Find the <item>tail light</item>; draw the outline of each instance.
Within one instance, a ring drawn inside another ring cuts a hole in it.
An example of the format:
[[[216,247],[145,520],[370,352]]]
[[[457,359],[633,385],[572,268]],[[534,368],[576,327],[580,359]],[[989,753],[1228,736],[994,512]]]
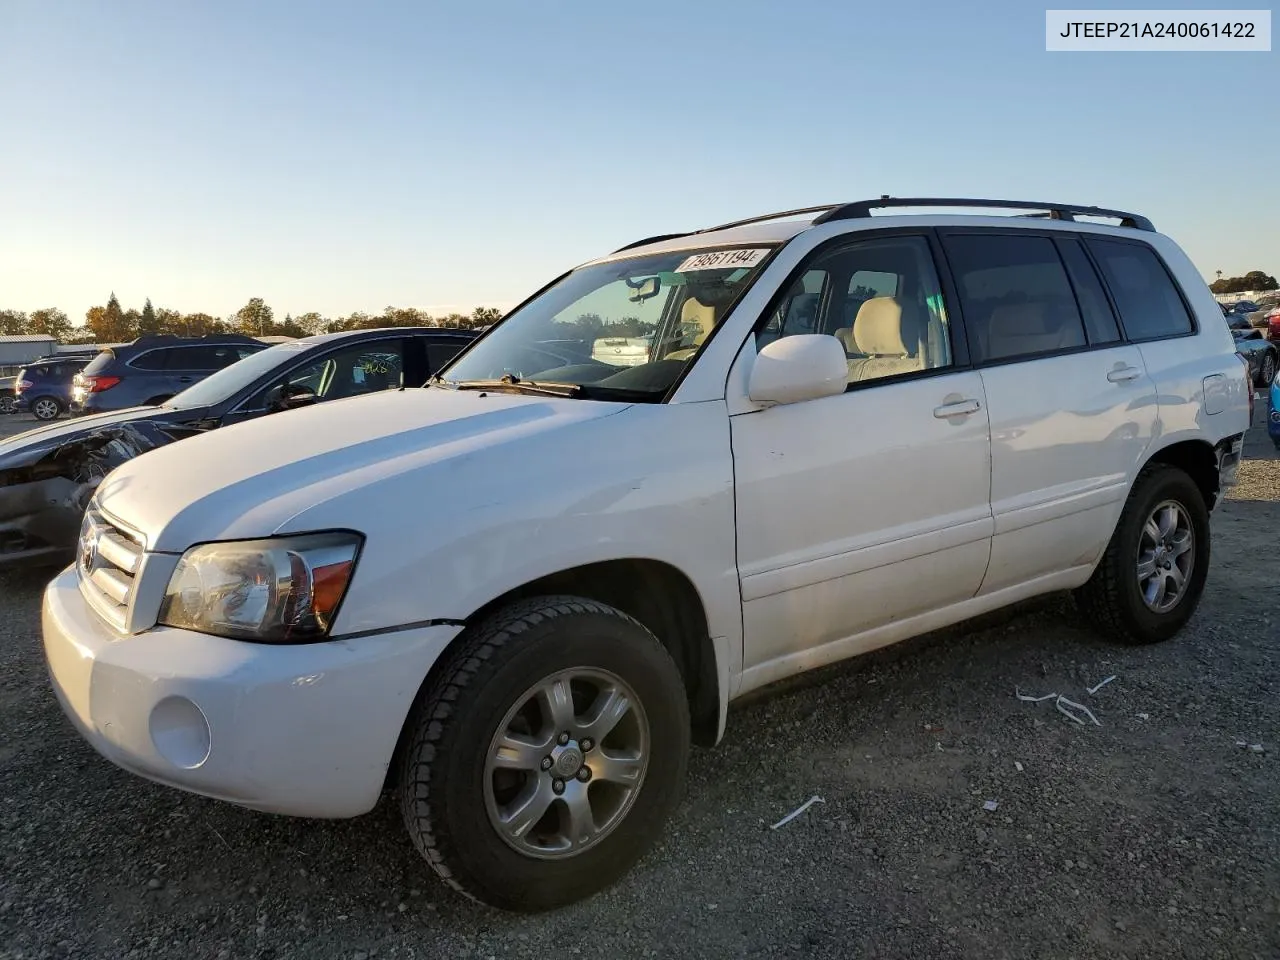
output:
[[[89,393],[100,393],[107,390],[116,385],[121,381],[121,377],[103,376],[80,376],[80,385]]]
[[[34,382],[23,379],[25,380],[20,380],[15,383],[14,390],[15,394],[21,394],[24,390],[28,390],[34,386]]]
[[[1237,351],[1236,356],[1243,363],[1246,391],[1248,399],[1249,425],[1253,426],[1255,396],[1255,387],[1252,374],[1250,369],[1248,357],[1244,354]]]

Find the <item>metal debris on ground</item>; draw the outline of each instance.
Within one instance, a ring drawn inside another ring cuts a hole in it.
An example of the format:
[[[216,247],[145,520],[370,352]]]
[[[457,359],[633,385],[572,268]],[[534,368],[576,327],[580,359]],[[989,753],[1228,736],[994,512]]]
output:
[[[1056,708],[1065,716],[1083,726],[1085,721],[1073,711],[1078,710],[1083,712],[1096,726],[1101,726],[1100,722],[1088,707],[1067,698],[1057,693],[1052,693],[1041,696],[1031,696],[1023,694],[1015,687],[1015,696],[1020,700],[1026,702],[1039,702],[1054,700]]]
[[[993,812],[997,810],[998,806],[998,801],[994,800],[986,800],[983,805],[983,809],[989,812]]]
[[[1087,688],[1087,692],[1091,695],[1095,694],[1103,687],[1116,679],[1116,675],[1112,675],[1107,677],[1091,688]]]
[[[1024,768],[1023,764],[1021,762],[1015,761],[1015,767],[1018,772],[1023,772]]]
[[[770,829],[774,830],[778,829],[797,817],[804,812],[815,803],[825,803],[825,799],[815,795],[799,807],[777,822],[771,825]]]

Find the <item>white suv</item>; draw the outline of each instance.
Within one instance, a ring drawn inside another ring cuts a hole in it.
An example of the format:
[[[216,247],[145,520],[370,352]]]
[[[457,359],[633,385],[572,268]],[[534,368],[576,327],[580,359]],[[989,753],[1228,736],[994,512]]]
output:
[[[1176,633],[1196,609],[1209,564],[1209,512],[1235,478],[1253,392],[1211,292],[1186,255],[1141,216],[1093,208],[1001,201],[884,199],[786,213],[638,243],[574,269],[530,298],[466,349],[431,385],[294,411],[185,440],[132,460],[104,479],[85,517],[79,559],[46,589],[43,638],[53,686],[67,714],[93,746],[116,764],[159,782],[256,809],[312,817],[356,817],[394,789],[413,843],[452,887],[494,906],[539,910],[582,898],[622,875],[653,842],[679,798],[691,743],[717,743],[732,699],[774,681],[1040,594],[1071,589],[1100,628],[1124,643],[1158,642]],[[561,345],[590,342],[600,322],[654,324],[648,362],[623,366]],[[1023,215],[871,214],[906,206],[1012,209]]]

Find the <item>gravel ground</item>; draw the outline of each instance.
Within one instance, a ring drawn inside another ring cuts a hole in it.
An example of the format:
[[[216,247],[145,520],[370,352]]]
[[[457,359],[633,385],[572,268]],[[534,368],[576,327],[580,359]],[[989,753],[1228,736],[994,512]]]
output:
[[[799,679],[735,707],[723,745],[694,755],[687,795],[663,844],[618,885],[596,898],[552,914],[525,918],[486,911],[448,893],[412,851],[391,804],[348,822],[309,822],[252,813],[143,782],[103,761],[71,731],[48,689],[39,649],[38,600],[45,577],[24,572],[0,577],[0,957],[364,958],[545,957],[1010,957],[1273,958],[1280,954],[1280,711],[1275,701],[1278,629],[1272,612],[1274,533],[1280,514],[1280,462],[1255,428],[1240,485],[1216,516],[1213,568],[1200,612],[1180,638],[1155,648],[1120,648],[1095,639],[1068,601],[1056,599],[901,645]],[[1060,693],[1090,705],[1102,726],[1074,724],[1047,703],[1019,702],[1013,690]],[[767,826],[815,794],[825,799],[776,832]],[[1114,673],[1116,679],[1091,696],[1083,689]]]

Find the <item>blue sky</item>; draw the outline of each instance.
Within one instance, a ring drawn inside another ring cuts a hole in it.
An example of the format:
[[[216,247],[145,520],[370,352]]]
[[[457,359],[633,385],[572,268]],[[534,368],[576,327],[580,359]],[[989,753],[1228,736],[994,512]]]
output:
[[[255,295],[284,313],[378,311],[390,304],[441,310],[512,304],[568,266],[648,234],[692,228],[773,209],[890,194],[1023,197],[1114,206],[1143,212],[1182,244],[1204,272],[1280,271],[1280,53],[1047,53],[1043,5],[1001,0],[984,4],[652,0],[642,5],[571,2],[217,2],[7,0],[0,12],[0,308],[62,307],[76,323],[113,289],[124,302],[227,315]]]

